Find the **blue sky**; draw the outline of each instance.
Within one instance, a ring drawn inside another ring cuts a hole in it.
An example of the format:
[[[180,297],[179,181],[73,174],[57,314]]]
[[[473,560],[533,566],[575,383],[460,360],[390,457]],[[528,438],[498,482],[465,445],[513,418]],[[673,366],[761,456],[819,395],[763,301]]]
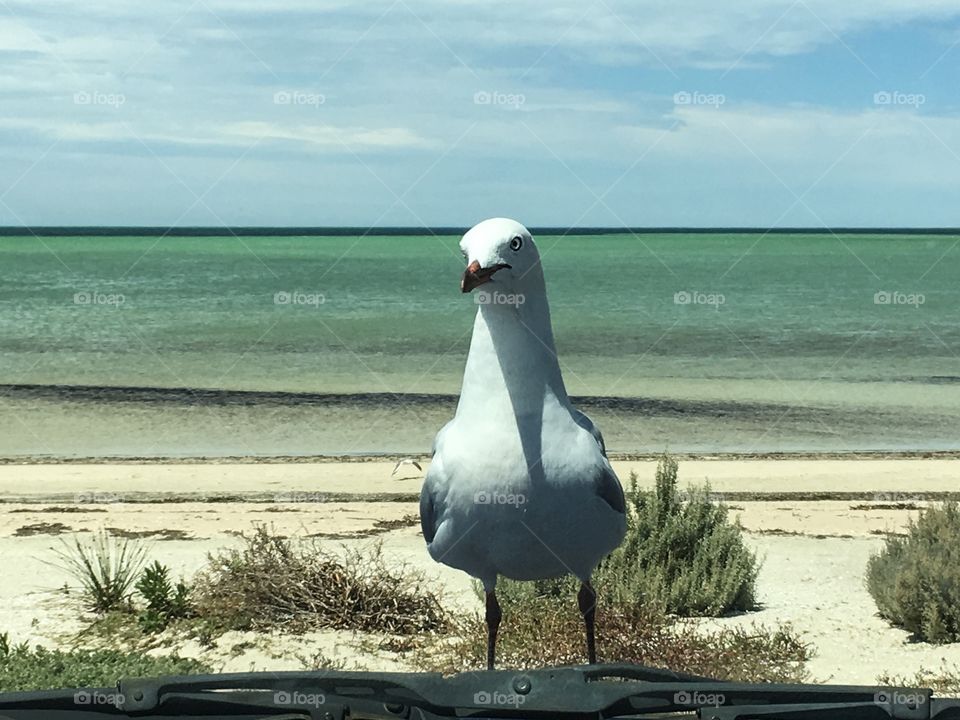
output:
[[[388,0],[363,4],[286,0],[264,3],[205,0],[147,4],[115,1],[3,0],[0,4],[0,224],[211,225],[469,225],[487,216],[507,215],[532,225],[960,226],[960,5],[953,0],[756,0],[722,3],[694,0],[657,4],[607,0],[550,3]]]

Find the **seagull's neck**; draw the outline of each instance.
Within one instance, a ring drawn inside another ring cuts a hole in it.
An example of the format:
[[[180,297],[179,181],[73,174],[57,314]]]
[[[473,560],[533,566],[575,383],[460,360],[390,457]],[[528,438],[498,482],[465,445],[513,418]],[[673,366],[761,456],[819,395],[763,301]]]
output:
[[[525,288],[522,304],[489,303],[480,305],[476,316],[457,413],[473,416],[504,417],[495,410],[510,411],[514,416],[542,414],[545,404],[555,402],[565,407],[569,404],[557,357],[551,325],[549,307],[542,279],[533,277],[530,288]],[[489,295],[502,292],[491,284],[483,288]]]

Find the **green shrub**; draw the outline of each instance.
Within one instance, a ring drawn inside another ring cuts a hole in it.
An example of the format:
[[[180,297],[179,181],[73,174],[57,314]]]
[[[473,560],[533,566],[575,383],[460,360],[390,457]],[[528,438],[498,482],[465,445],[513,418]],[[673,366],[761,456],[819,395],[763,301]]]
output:
[[[629,509],[628,528],[625,540],[599,567],[596,576],[596,586],[619,603],[656,603],[667,612],[682,615],[700,615],[717,616],[728,612],[750,610],[755,604],[755,583],[760,568],[755,554],[745,546],[740,522],[729,520],[727,506],[711,501],[709,486],[690,488],[685,497],[677,490],[677,462],[665,454],[658,463],[654,491],[637,491],[636,473],[631,473],[627,504]]]
[[[626,494],[628,512],[627,531],[623,544],[600,563],[592,581],[599,595],[613,600],[620,605],[657,606],[667,613],[686,616],[717,616],[728,612],[749,610],[755,606],[755,587],[759,564],[754,553],[745,546],[739,521],[729,522],[726,505],[712,501],[708,486],[690,488],[685,497],[677,490],[677,463],[665,454],[657,465],[655,489],[651,491],[638,491],[636,473],[631,473],[629,490]],[[509,602],[514,595],[523,601],[543,595],[563,599],[576,595],[580,584],[574,577],[565,577],[527,583],[498,585],[498,598],[503,594]]]
[[[49,650],[39,646],[31,650],[26,644],[12,645],[6,633],[0,635],[0,692],[47,690],[57,688],[114,687],[119,679],[126,677],[142,677],[204,673],[212,672],[212,668],[196,660],[168,656],[164,657],[110,650],[75,650],[69,651]]]
[[[298,632],[321,628],[348,629],[406,634],[443,629],[447,624],[447,616],[436,593],[427,589],[423,574],[407,567],[393,568],[386,564],[379,542],[367,550],[348,550],[343,559],[316,543],[294,543],[259,526],[252,534],[243,536],[245,547],[230,549],[209,557],[208,567],[195,577],[194,602],[198,616],[226,630],[257,630],[277,628]]]
[[[168,568],[157,561],[144,570],[136,586],[147,604],[138,617],[141,627],[147,632],[159,632],[166,628],[172,620],[188,618],[194,613],[189,598],[190,588],[181,580],[173,586],[170,581]]]
[[[917,520],[910,523],[907,534],[902,537],[888,536],[883,549],[869,560],[866,577],[867,588],[877,604],[880,615],[892,624],[903,628],[922,640],[933,643],[960,642],[960,505],[954,500],[921,511]]]
[[[145,561],[145,549],[141,544],[128,538],[116,538],[101,530],[93,535],[88,542],[81,541],[80,537],[75,537],[72,544],[62,541],[62,546],[54,551],[59,559],[57,566],[66,571],[80,584],[87,609],[99,613],[129,608],[131,589]]]

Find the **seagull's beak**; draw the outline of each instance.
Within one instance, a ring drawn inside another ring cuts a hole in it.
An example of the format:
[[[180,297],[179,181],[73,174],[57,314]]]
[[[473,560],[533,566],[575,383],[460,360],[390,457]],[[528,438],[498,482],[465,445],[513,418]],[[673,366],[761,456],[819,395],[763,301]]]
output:
[[[510,268],[511,266],[507,264],[496,264],[486,268],[482,268],[478,261],[474,260],[468,266],[465,271],[461,280],[461,291],[464,293],[469,293],[475,288],[491,280],[494,273],[504,268]]]

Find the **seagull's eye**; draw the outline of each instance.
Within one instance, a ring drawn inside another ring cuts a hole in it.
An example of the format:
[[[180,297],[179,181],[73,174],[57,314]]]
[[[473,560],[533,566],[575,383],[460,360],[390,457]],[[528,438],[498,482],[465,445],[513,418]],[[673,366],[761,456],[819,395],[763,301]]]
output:
[[[515,236],[511,239],[509,244],[511,249],[514,251],[519,251],[522,246],[522,239],[520,235]]]

